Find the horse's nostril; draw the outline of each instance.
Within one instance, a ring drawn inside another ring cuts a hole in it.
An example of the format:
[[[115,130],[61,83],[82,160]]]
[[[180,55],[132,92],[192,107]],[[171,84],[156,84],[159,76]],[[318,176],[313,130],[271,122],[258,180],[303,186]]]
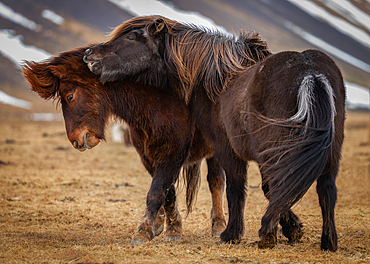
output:
[[[76,139],[75,141],[74,139],[73,144],[75,147],[76,148],[78,149],[79,147],[78,141]]]
[[[90,48],[86,50],[85,53],[86,56],[90,55],[90,54],[94,51]]]

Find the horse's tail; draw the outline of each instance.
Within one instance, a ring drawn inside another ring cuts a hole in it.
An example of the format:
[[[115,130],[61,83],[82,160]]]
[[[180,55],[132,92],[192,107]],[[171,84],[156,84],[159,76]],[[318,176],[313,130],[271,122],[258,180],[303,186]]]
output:
[[[183,166],[183,173],[184,183],[186,190],[186,199],[187,215],[192,212],[194,206],[196,202],[197,197],[200,186],[201,180],[201,173],[200,169],[201,165],[200,161],[198,162]]]
[[[323,172],[329,157],[334,138],[335,127],[334,118],[336,114],[335,103],[335,95],[329,82],[323,74],[317,75],[312,73],[305,77],[302,81],[298,91],[298,112],[290,118],[279,122],[275,120],[271,123],[296,131],[290,136],[277,146],[264,151],[260,154],[270,158],[261,167],[266,176],[270,184],[270,211],[280,211],[279,214],[283,213],[300,200],[310,187],[320,176]],[[282,209],[280,205],[284,205]]]

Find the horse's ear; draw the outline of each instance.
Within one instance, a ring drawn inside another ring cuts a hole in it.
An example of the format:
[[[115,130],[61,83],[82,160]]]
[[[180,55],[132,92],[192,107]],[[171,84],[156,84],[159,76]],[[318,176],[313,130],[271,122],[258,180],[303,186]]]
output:
[[[148,32],[150,36],[155,36],[162,32],[165,27],[165,22],[163,18],[157,18],[148,24],[147,29]]]
[[[71,71],[64,65],[48,65],[48,69],[55,77],[59,79],[68,78],[69,75],[70,77]]]
[[[42,98],[48,100],[56,97],[58,91],[59,85],[59,78],[55,76],[49,68],[47,62],[39,63],[31,61],[26,61],[22,66],[23,75],[30,84],[30,89],[38,94]]]

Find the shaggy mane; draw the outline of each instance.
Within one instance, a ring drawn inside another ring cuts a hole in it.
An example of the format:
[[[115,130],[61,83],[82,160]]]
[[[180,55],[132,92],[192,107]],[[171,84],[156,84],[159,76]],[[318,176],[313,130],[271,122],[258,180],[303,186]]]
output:
[[[161,16],[147,16],[134,18],[118,26],[111,34],[108,43],[133,30],[143,29],[147,29],[157,21],[163,21],[165,25],[165,49],[164,58],[168,71],[173,74],[178,78],[180,85],[174,88],[179,95],[188,103],[193,93],[194,88],[201,85],[205,90],[209,98],[213,101],[226,89],[227,85],[231,80],[262,59],[271,54],[266,42],[262,40],[258,33],[254,32],[242,32],[238,36],[228,36],[220,32],[207,30],[193,25],[188,25],[177,22]]]

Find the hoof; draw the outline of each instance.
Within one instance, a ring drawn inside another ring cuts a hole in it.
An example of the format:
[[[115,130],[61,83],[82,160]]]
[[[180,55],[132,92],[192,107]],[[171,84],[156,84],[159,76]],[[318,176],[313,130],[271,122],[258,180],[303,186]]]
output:
[[[303,235],[303,233],[302,229],[296,229],[294,233],[293,232],[289,238],[288,236],[289,242],[290,243],[295,243],[299,242]]]
[[[155,227],[155,231],[154,232],[155,236],[158,236],[162,233],[164,229],[164,225],[160,225]]]
[[[170,242],[177,242],[182,240],[182,238],[178,236],[166,236],[165,241]]]
[[[232,240],[227,242],[220,240],[217,244],[217,245],[228,244],[238,244],[242,241],[240,240]]]
[[[221,233],[225,230],[226,226],[226,221],[224,219],[218,218],[214,220],[213,219],[212,228],[212,237],[219,237]]]
[[[336,252],[338,248],[337,245],[329,245],[331,246],[324,245],[326,246],[321,245],[321,250],[326,251]]]
[[[268,234],[264,237],[258,242],[258,248],[263,249],[269,248],[269,249],[273,248],[276,244],[277,241],[276,236],[275,237],[272,233]]]
[[[330,250],[328,251],[335,252],[336,252],[338,248],[337,243],[337,237],[336,233],[335,233],[334,237],[330,239],[329,236],[325,235],[322,235],[321,242],[321,249],[325,251]]]
[[[143,245],[146,241],[136,238],[135,238],[131,241],[130,246],[132,247],[139,246]]]

